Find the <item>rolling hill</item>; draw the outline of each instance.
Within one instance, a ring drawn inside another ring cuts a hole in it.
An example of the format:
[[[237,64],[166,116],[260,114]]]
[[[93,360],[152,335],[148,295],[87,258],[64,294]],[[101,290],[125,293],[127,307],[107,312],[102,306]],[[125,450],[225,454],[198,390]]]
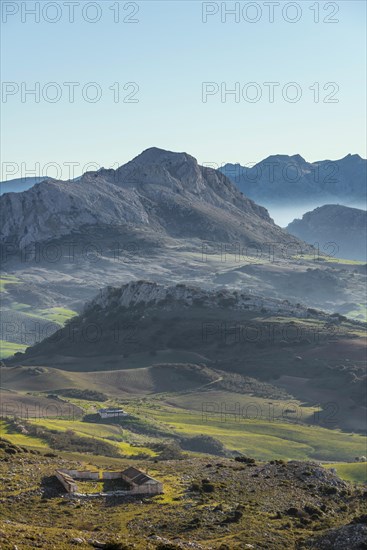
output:
[[[89,373],[89,383],[108,387],[108,393],[113,393],[112,386],[125,393],[130,391],[139,393],[183,390],[214,382],[215,374],[206,368],[253,378],[281,389],[311,405],[318,404],[324,409],[324,420],[328,422],[331,403],[337,403],[337,409],[333,413],[333,425],[364,432],[364,385],[366,380],[365,361],[365,324],[352,322],[337,314],[331,315],[284,301],[263,298],[241,291],[221,289],[208,291],[180,284],[168,287],[144,281],[127,284],[117,288],[109,287],[101,291],[97,297],[86,305],[84,311],[51,336],[6,361],[8,366],[24,365],[58,369],[80,379],[83,373]],[[190,371],[188,364],[200,365],[200,369]],[[63,387],[74,387],[68,384],[61,382]],[[154,365],[154,370],[143,370]]]
[[[302,219],[296,219],[287,226],[287,231],[291,234],[317,247],[317,243],[329,243],[329,248],[334,250],[335,257],[357,260],[366,261],[367,257],[367,211],[340,205],[325,205],[303,215]]]

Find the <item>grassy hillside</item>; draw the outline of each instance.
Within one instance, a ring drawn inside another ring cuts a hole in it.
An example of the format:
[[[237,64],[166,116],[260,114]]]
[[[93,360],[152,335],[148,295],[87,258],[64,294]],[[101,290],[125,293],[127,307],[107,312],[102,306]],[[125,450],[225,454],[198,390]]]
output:
[[[19,352],[24,352],[28,346],[17,343],[11,342],[4,340],[0,340],[0,359],[4,359],[12,356],[16,353]]]
[[[30,420],[34,419],[40,426],[59,431],[71,430],[80,436],[95,437],[118,446],[124,454],[140,454],[131,445],[143,445],[144,453],[155,454],[155,443],[176,440],[179,444],[181,439],[205,434],[220,442],[229,450],[248,454],[260,460],[269,460],[273,458],[330,461],[353,461],[356,456],[364,455],[367,438],[362,435],[355,435],[335,429],[335,424],[327,425],[324,417],[330,416],[330,411],[321,409],[319,405],[308,405],[281,392],[279,388],[267,383],[196,365],[158,365],[147,368],[100,372],[82,373],[39,367],[4,367],[1,371],[3,389],[3,414],[14,415]],[[121,426],[98,424],[93,418],[100,407],[121,406],[132,415],[133,420],[121,421]],[[105,401],[84,399],[79,396],[68,396],[67,388],[75,388],[81,391],[88,389],[103,393]],[[59,399],[51,399],[46,396],[55,392],[61,393]],[[89,423],[80,421],[85,414],[89,419]]]
[[[76,435],[91,437],[95,440],[106,441],[116,446],[123,456],[138,456],[144,454],[151,456],[156,456],[156,453],[149,448],[143,445],[143,439],[137,436],[133,437],[130,433],[123,430],[120,426],[116,425],[96,424],[78,421],[63,420],[43,419],[31,422],[34,426],[44,427],[50,430],[64,432],[72,430]]]
[[[0,367],[1,381],[2,387],[19,391],[29,391],[44,392],[56,390],[64,388],[83,388],[88,387],[91,389],[95,389],[93,386],[93,376],[87,377],[75,372],[63,371],[59,369],[55,369],[50,367],[24,367],[18,366],[13,368],[8,368]]]
[[[278,406],[283,415],[269,417],[268,412],[265,408],[263,417],[256,420],[251,417],[252,411],[258,411],[267,401],[253,398],[242,399],[242,407],[248,406],[249,417],[238,415],[234,418],[232,412],[235,408],[227,401],[227,411],[224,415],[212,408],[212,395],[208,392],[202,394],[205,412],[180,408],[167,404],[167,400],[175,400],[182,401],[186,396],[163,396],[159,399],[125,400],[123,407],[132,414],[133,422],[129,419],[120,421],[120,425],[83,422],[75,418],[39,417],[29,421],[39,427],[44,427],[52,431],[71,431],[75,434],[109,442],[118,447],[123,454],[137,455],[143,453],[154,455],[155,445],[159,442],[167,442],[200,435],[210,436],[219,441],[229,450],[236,451],[252,456],[260,460],[281,459],[288,459],[330,461],[353,461],[355,457],[363,455],[366,447],[366,437],[323,428],[312,423],[313,415],[307,416],[302,420],[293,417],[293,411],[298,409],[305,415],[312,413],[312,409],[302,409],[299,404],[279,401]],[[85,403],[85,413],[93,415],[101,403]],[[215,397],[228,398],[228,393],[221,394],[214,392]]]
[[[338,476],[343,479],[347,481],[358,483],[367,483],[367,462],[357,463],[341,463],[329,464],[324,464],[324,468],[334,468]]]
[[[293,424],[292,422],[287,422],[263,420],[252,420],[239,418],[234,421],[229,414],[222,420],[219,414],[209,414],[207,418],[202,413],[169,407],[144,408],[143,404],[139,406],[141,416],[145,412],[146,418],[152,418],[162,423],[170,430],[183,435],[205,434],[213,436],[223,442],[225,446],[262,460],[267,460],[272,458],[305,460],[309,459],[318,460],[351,460],[365,452],[367,439],[363,436],[344,433],[338,430],[330,430],[312,425]]]
[[[185,461],[163,461],[159,462],[122,460],[105,458],[102,465],[99,458],[91,456],[87,458],[63,452],[50,455],[42,450],[27,452],[4,441],[0,441],[0,477],[7,480],[0,490],[2,504],[1,543],[4,549],[41,547],[66,550],[78,543],[78,547],[86,550],[96,546],[97,541],[114,550],[178,550],[184,548],[194,548],[198,550],[242,550],[246,548],[270,548],[274,550],[290,550],[307,548],[306,542],[315,534],[322,535],[332,527],[340,527],[351,522],[360,525],[366,511],[366,500],[362,498],[363,490],[344,482],[327,470],[311,463],[267,463],[255,462],[250,465],[223,458],[219,462],[195,457]],[[91,500],[65,498],[65,491],[54,476],[56,468],[121,470],[130,465],[137,466],[163,483],[165,494],[143,499],[96,498]]]
[[[51,367],[70,372],[74,382],[63,387],[76,387],[84,382],[86,388],[101,390],[111,395],[190,391],[201,384],[196,375],[180,365],[191,363],[232,375],[255,378],[260,382],[270,384],[312,407],[318,404],[323,411],[335,403],[338,409],[332,427],[340,427],[347,431],[366,432],[364,390],[366,382],[364,325],[351,322],[339,315],[327,316],[312,309],[304,312],[302,318],[277,315],[263,308],[259,311],[233,310],[226,304],[212,309],[198,303],[182,309],[175,303],[169,307],[157,306],[128,308],[118,307],[102,313],[98,307],[90,308],[84,316],[77,318],[73,324],[73,338],[68,326],[58,332],[56,342],[51,337],[7,364]],[[84,336],[85,326],[100,326],[100,337],[94,342],[88,342]],[[321,424],[329,428],[327,413],[319,416]],[[169,362],[171,368],[164,370],[156,365]],[[200,385],[214,383],[214,378],[209,378]]]
[[[0,278],[0,292],[1,292],[5,291],[7,286],[13,284],[20,284],[21,282],[17,277],[12,275],[2,274]]]
[[[20,393],[13,391],[7,391],[1,390],[1,415],[28,419],[29,418],[51,418],[55,417],[73,420],[80,418],[82,413],[81,409],[73,403],[60,399],[52,398],[48,398],[44,395],[31,395],[28,393]]]
[[[44,441],[42,439],[19,433],[15,433],[14,430],[10,429],[8,424],[5,420],[0,420],[0,437],[5,438],[13,444],[15,445],[24,446],[31,449],[36,448],[49,449],[49,445]]]
[[[2,305],[2,317],[0,355],[0,359],[8,358],[18,352],[24,352],[27,347],[33,345],[63,326],[65,322],[75,316],[76,312],[68,308],[55,304],[56,296],[52,293],[48,295],[48,289],[37,288],[37,284],[33,284],[11,274],[2,274],[0,278],[0,289]]]

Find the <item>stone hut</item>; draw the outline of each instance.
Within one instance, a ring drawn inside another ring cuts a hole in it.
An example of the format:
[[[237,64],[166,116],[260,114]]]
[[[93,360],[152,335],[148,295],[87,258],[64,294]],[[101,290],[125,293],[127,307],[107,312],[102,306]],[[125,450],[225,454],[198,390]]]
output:
[[[129,484],[131,488],[130,493],[139,494],[158,494],[163,493],[163,484],[151,477],[145,473],[133,467],[129,467],[121,473],[121,478]]]
[[[56,477],[62,484],[68,493],[75,493],[80,494],[76,479],[83,481],[92,480],[97,481],[122,479],[127,484],[127,489],[123,490],[111,491],[107,493],[93,493],[94,496],[101,495],[101,496],[118,495],[154,495],[163,493],[163,484],[137,468],[130,467],[122,471],[105,471],[101,472],[97,471],[83,471],[60,469],[55,472]]]

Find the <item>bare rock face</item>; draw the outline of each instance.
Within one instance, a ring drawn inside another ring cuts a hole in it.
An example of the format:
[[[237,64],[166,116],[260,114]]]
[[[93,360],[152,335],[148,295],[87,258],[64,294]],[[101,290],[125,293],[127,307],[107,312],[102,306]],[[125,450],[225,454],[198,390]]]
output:
[[[232,242],[236,240],[248,243],[262,243],[272,241],[279,243],[290,242],[290,237],[273,223],[265,209],[244,196],[221,172],[200,166],[195,159],[186,153],[177,153],[151,148],[117,170],[106,169],[85,173],[80,179],[72,181],[46,180],[21,193],[7,193],[0,197],[3,214],[1,222],[1,244],[11,242],[21,248],[35,242],[40,242],[74,234],[81,230],[105,227],[148,230],[157,235],[177,238],[220,239]]]

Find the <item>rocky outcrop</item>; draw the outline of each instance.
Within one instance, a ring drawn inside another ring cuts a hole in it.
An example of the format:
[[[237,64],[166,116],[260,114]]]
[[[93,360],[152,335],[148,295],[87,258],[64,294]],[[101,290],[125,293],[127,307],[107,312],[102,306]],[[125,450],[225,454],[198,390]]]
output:
[[[235,310],[252,310],[259,311],[265,307],[268,312],[298,317],[307,317],[311,315],[305,307],[293,305],[286,301],[266,298],[248,293],[230,289],[210,290],[180,284],[173,286],[166,286],[147,281],[134,281],[117,288],[109,287],[102,289],[95,299],[88,303],[83,314],[87,318],[97,307],[102,317],[104,311],[108,316],[115,310],[122,308],[131,309],[138,306],[151,307],[158,306],[163,309],[188,308],[197,305],[205,308],[216,309],[227,308]],[[328,315],[316,311],[317,318],[328,317]]]

